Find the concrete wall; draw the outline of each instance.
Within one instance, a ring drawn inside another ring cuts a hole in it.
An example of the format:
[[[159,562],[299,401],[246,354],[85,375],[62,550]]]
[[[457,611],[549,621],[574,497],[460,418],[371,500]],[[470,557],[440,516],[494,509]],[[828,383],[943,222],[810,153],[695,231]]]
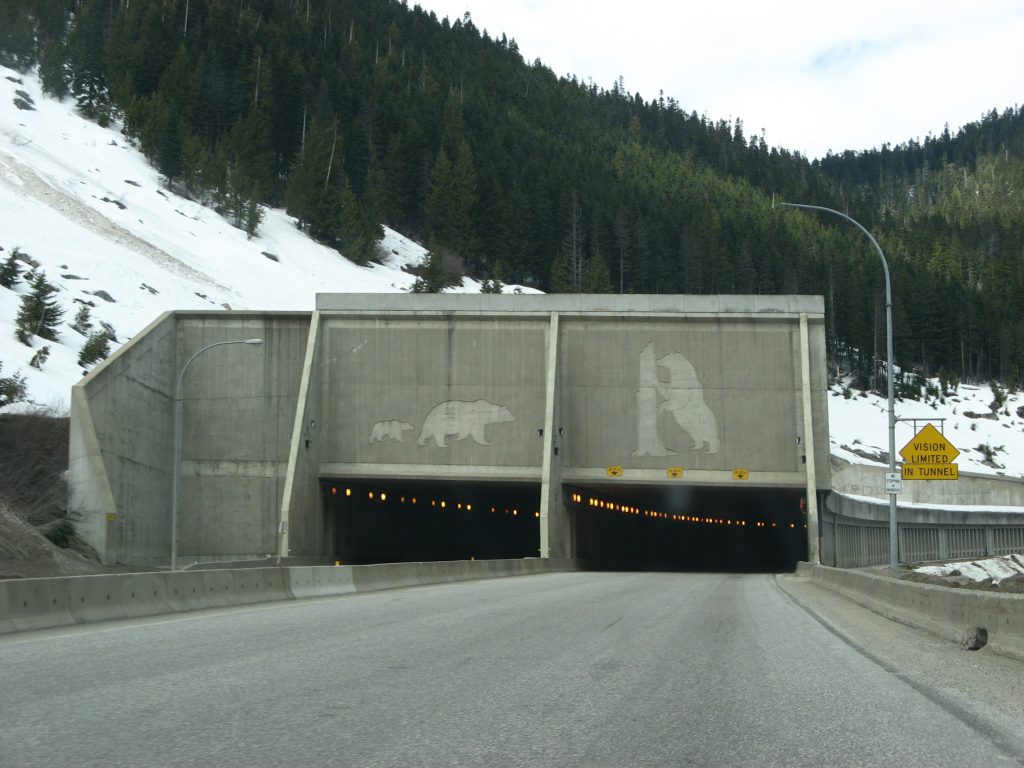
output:
[[[511,479],[539,479],[542,441],[538,431],[544,424],[546,318],[524,319],[420,316],[412,318],[394,317],[323,316],[321,382],[323,419],[331,428],[324,436],[323,459],[328,474],[352,475],[385,473],[391,476],[447,477],[500,476]]]
[[[1024,507],[1024,481],[1018,479],[966,473],[961,472],[957,481],[904,481],[899,501],[926,504],[986,506],[1015,506]],[[832,474],[833,489],[845,494],[867,496],[888,500],[884,487],[884,477],[887,467],[855,464],[837,461]]]
[[[795,319],[744,315],[686,319],[656,319],[567,317],[563,320],[562,407],[566,431],[564,464],[567,477],[603,476],[608,466],[623,466],[625,479],[665,482],[666,466],[679,466],[691,481],[699,483],[732,482],[732,469],[749,469],[752,485],[800,485],[804,476],[803,410],[801,394],[799,328]],[[812,402],[817,428],[816,457],[819,467],[828,467],[828,434],[825,398],[823,325],[812,326]],[[818,476],[819,487],[828,488],[827,470]]]
[[[179,530],[179,560],[242,558],[277,552],[276,531],[309,321],[309,315],[214,312],[166,314],[73,387],[68,508],[81,516],[83,536],[106,560],[148,565],[170,562],[170,504],[175,378],[195,351],[216,341],[263,337],[263,346],[229,345],[209,351],[191,363],[183,383],[182,476]]]
[[[220,341],[262,337],[263,346],[225,345],[196,357],[184,379],[179,561],[203,561],[328,554],[333,538],[319,492],[320,478],[398,478],[540,482],[542,491],[542,552],[570,558],[571,524],[563,508],[561,482],[607,481],[607,466],[624,466],[623,482],[806,487],[806,460],[816,467],[816,487],[829,488],[823,305],[821,297],[686,296],[354,295],[318,295],[316,313],[184,312],[163,317],[74,387],[72,412],[71,509],[84,515],[84,534],[106,559],[146,565],[167,563],[170,549],[170,500],[175,376],[196,351]],[[807,318],[815,456],[806,456],[800,318]],[[684,477],[668,480],[669,467],[683,467]],[[749,470],[748,480],[734,480],[734,469]]]
[[[162,316],[72,388],[69,460],[69,509],[80,516],[79,530],[106,562],[123,561],[145,563],[168,561],[170,549],[170,501],[173,418],[173,390],[177,343],[174,315],[168,313]]]
[[[277,552],[276,532],[294,423],[309,324],[309,315],[248,315],[230,313],[223,315],[196,317],[181,315],[178,321],[178,365],[182,366],[194,351],[217,341],[258,337],[264,339],[262,346],[236,345],[217,348],[197,359],[188,370],[183,386],[184,400],[181,501],[179,517],[179,557],[182,562],[227,557],[247,558]]]
[[[995,509],[987,511],[983,508],[954,510],[922,505],[910,507],[906,506],[898,506],[897,517],[900,525],[979,525],[1018,526],[1024,525],[1024,506],[1016,510],[1003,510]],[[889,514],[888,500],[865,500],[861,498],[853,498],[837,492],[832,492],[827,499],[827,507],[833,514],[849,519],[888,524]]]

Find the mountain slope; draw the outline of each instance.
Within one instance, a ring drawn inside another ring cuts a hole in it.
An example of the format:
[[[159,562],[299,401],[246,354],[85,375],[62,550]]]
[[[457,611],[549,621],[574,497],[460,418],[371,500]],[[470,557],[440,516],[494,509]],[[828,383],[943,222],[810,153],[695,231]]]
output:
[[[49,282],[59,289],[57,299],[65,313],[57,343],[34,338],[31,349],[15,340],[15,320],[22,295],[29,291],[24,280],[12,290],[0,287],[0,376],[24,374],[32,402],[66,409],[69,385],[84,373],[76,360],[86,337],[69,327],[81,305],[89,304],[94,328],[102,321],[113,325],[120,343],[132,336],[168,309],[247,309],[312,310],[316,292],[385,292],[410,290],[415,278],[402,268],[422,261],[425,249],[389,229],[379,249],[382,263],[360,268],[334,250],[311,241],[282,210],[268,210],[258,235],[251,240],[214,211],[174,194],[163,186],[155,169],[115,131],[77,117],[69,104],[42,97],[36,78],[0,68],[0,233],[1,261],[17,248],[37,263]],[[39,372],[27,364],[41,346],[50,346],[50,357]],[[35,109],[25,110],[13,106],[18,90],[27,95]],[[468,279],[460,290],[479,291],[481,285]]]
[[[115,131],[78,118],[70,104],[42,97],[36,78],[0,68],[0,248],[0,262],[17,246],[40,265],[48,280],[60,289],[57,298],[65,313],[57,343],[34,338],[31,349],[16,340],[14,320],[26,285],[0,289],[0,376],[25,375],[31,404],[67,410],[70,386],[84,373],[77,361],[85,337],[69,326],[82,303],[89,302],[94,325],[102,321],[112,325],[122,343],[166,310],[182,309],[312,310],[315,292],[388,292],[409,290],[415,278],[401,268],[421,261],[425,250],[393,230],[386,230],[381,249],[383,263],[361,268],[306,237],[282,210],[269,210],[257,236],[251,240],[215,212],[166,190],[154,168]],[[987,414],[992,396],[987,388],[964,384],[943,402],[898,402],[899,417],[947,418],[946,433],[962,453],[961,470],[1024,476],[1024,419],[1016,413],[1024,401],[1019,393],[1009,395],[998,419],[969,417],[966,413]],[[876,462],[887,447],[885,400],[874,395],[844,397],[838,384],[829,397],[832,454],[853,462]],[[37,371],[27,363],[43,345],[51,347],[49,360]],[[13,105],[19,90],[28,95],[35,110],[20,110]],[[901,423],[897,433],[898,449],[912,436],[910,425]],[[460,290],[478,292],[481,285],[467,278]],[[994,462],[986,463],[981,444],[994,450]]]

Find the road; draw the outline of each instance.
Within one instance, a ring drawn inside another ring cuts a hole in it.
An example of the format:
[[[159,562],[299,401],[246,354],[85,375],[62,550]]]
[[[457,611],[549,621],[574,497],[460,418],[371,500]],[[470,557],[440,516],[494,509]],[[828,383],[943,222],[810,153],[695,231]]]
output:
[[[996,766],[1024,764],[1024,752],[1011,733],[1021,722],[988,718],[972,702],[913,679],[807,611],[833,611],[831,597],[805,589],[791,599],[784,576],[645,573],[569,573],[434,586],[0,637],[0,766],[441,766]],[[949,649],[916,641],[898,638],[906,657],[939,663]],[[961,673],[983,660],[976,654]],[[989,655],[999,664],[1024,665]]]

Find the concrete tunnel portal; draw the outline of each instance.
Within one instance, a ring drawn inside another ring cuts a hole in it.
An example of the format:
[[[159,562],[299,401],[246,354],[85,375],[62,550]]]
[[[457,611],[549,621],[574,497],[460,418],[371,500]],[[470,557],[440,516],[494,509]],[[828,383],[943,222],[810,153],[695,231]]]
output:
[[[583,567],[778,571],[818,554],[817,508],[830,483],[823,298],[812,296],[679,296],[319,294],[314,312],[187,311],[167,313],[87,375],[72,391],[68,508],[81,517],[80,533],[107,564],[164,565],[173,549],[184,563],[267,559],[355,563],[536,557],[577,560]],[[190,369],[176,397],[178,376],[199,352],[208,351]],[[181,475],[177,504],[171,502],[174,477]],[[260,347],[231,343],[258,336]]]
[[[808,557],[806,502],[798,489],[639,485],[610,487],[597,484],[565,486],[562,499],[571,521],[573,555],[587,568],[606,570],[649,570],[757,572],[791,572],[798,561]],[[353,480],[322,480],[325,526],[331,533],[334,561],[343,564],[536,557],[540,554],[540,485],[535,483]]]

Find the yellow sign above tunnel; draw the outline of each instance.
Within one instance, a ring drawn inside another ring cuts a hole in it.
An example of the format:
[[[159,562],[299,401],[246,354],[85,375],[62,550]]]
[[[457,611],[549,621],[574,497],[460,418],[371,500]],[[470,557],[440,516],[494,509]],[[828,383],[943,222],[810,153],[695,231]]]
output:
[[[683,477],[684,471],[682,467],[668,467],[666,471],[667,478],[678,479]]]
[[[621,477],[623,473],[623,469],[622,466],[608,466],[606,469],[606,473],[608,477]]]
[[[732,476],[734,480],[749,480],[749,469],[738,468],[732,470]]]

